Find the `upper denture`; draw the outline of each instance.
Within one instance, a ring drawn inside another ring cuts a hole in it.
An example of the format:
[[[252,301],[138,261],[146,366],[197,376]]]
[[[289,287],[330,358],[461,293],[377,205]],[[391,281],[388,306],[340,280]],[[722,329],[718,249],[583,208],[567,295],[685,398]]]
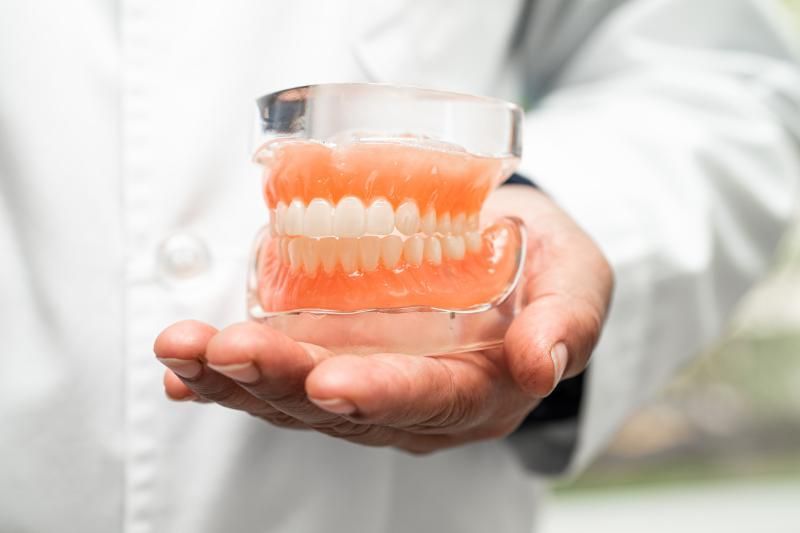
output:
[[[270,228],[273,236],[279,238],[282,262],[293,270],[315,275],[320,269],[329,275],[338,269],[346,273],[369,272],[381,267],[391,269],[401,265],[440,264],[444,260],[462,260],[467,253],[477,252],[483,247],[479,231],[479,213],[482,204],[491,189],[501,177],[503,160],[452,151],[428,149],[396,143],[357,143],[336,147],[315,142],[290,140],[275,143],[267,150],[268,156],[261,161],[265,166],[265,198],[270,209]]]
[[[344,197],[353,196],[359,198],[364,206],[370,206],[374,200],[382,199],[390,203],[396,212],[406,200],[413,200],[422,215],[432,209],[439,213],[477,213],[492,188],[502,176],[504,163],[502,159],[477,156],[462,152],[421,148],[415,145],[361,142],[337,147],[309,141],[284,141],[271,144],[265,163],[266,182],[265,193],[267,204],[272,209],[277,209],[281,201],[287,206],[297,199],[307,205],[314,199],[325,200],[336,206]]]

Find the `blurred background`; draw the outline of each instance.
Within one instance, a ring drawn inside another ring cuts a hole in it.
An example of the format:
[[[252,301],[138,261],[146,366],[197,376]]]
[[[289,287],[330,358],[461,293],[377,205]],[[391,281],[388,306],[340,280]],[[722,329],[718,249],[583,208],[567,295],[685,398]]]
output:
[[[689,532],[800,532],[800,223],[784,237],[772,274],[742,301],[726,337],[677,377],[655,402],[645,406],[628,421],[604,456],[579,478],[558,483],[544,511],[541,524],[543,533],[583,531],[626,533],[674,531]]]
[[[797,224],[784,236],[771,274],[741,302],[725,337],[681,373],[656,399],[632,415],[605,454],[578,478],[557,483],[539,524],[543,533],[590,531],[594,533],[665,532],[697,533],[702,532],[746,533],[800,532],[800,212]],[[797,29],[800,33],[800,0],[784,0]]]

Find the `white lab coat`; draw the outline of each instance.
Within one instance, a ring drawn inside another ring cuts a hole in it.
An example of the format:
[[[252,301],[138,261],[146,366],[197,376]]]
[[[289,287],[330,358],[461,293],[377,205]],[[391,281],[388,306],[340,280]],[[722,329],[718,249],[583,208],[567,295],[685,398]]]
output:
[[[245,1],[84,0],[79,2],[16,0],[0,4],[0,388],[0,531],[165,532],[275,531],[279,532],[530,531],[538,486],[517,459],[522,455],[533,470],[580,469],[597,453],[626,415],[717,333],[738,296],[764,271],[775,243],[794,208],[800,172],[800,80],[795,63],[799,49],[775,2],[734,0],[555,1]],[[152,339],[167,324],[190,316],[220,326],[244,318],[244,275],[251,238],[265,219],[256,168],[249,161],[254,98],[275,89],[312,82],[369,80],[402,82],[506,97],[536,105],[527,122],[523,167],[595,237],[613,264],[618,278],[613,310],[590,371],[580,420],[420,458],[389,450],[364,448],[313,433],[277,429],[245,415],[213,406],[169,403],[162,394],[161,368],[152,355]]]

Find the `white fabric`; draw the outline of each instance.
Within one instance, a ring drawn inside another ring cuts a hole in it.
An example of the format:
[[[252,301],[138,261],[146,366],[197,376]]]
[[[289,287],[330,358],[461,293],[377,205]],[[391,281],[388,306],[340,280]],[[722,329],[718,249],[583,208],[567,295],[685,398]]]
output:
[[[791,45],[776,39],[767,24],[777,5],[740,1],[637,1],[615,8],[618,2],[541,0],[523,10],[523,2],[385,1],[323,2],[103,0],[17,2],[0,2],[0,337],[3,341],[0,404],[0,530],[108,532],[329,531],[528,531],[533,521],[536,487],[504,441],[483,443],[422,458],[352,445],[318,435],[275,429],[241,414],[210,406],[172,404],[163,398],[160,366],[152,356],[152,339],[166,324],[191,316],[221,326],[243,318],[244,274],[251,238],[264,219],[256,168],[248,161],[254,97],[276,89],[311,82],[376,80],[419,84],[534,101],[549,93],[529,118],[523,166],[595,236],[615,265],[619,282],[614,309],[593,366],[574,469],[586,463],[630,410],[717,332],[735,299],[762,271],[793,206],[798,177],[798,76],[791,63]],[[530,13],[523,51],[509,52],[522,12]]]

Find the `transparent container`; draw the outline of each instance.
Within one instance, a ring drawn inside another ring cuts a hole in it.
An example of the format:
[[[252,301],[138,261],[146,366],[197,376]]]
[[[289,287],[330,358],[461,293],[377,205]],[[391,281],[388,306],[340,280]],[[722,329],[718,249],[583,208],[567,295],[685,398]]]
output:
[[[381,352],[434,355],[489,348],[502,344],[505,331],[520,308],[526,234],[520,219],[481,220],[481,208],[488,194],[515,170],[520,154],[521,109],[501,100],[422,89],[378,84],[325,84],[287,89],[259,98],[259,146],[253,159],[263,167],[262,192],[269,211],[269,223],[257,234],[248,279],[248,316],[279,330],[297,340],[321,345],[337,353],[369,354]]]

